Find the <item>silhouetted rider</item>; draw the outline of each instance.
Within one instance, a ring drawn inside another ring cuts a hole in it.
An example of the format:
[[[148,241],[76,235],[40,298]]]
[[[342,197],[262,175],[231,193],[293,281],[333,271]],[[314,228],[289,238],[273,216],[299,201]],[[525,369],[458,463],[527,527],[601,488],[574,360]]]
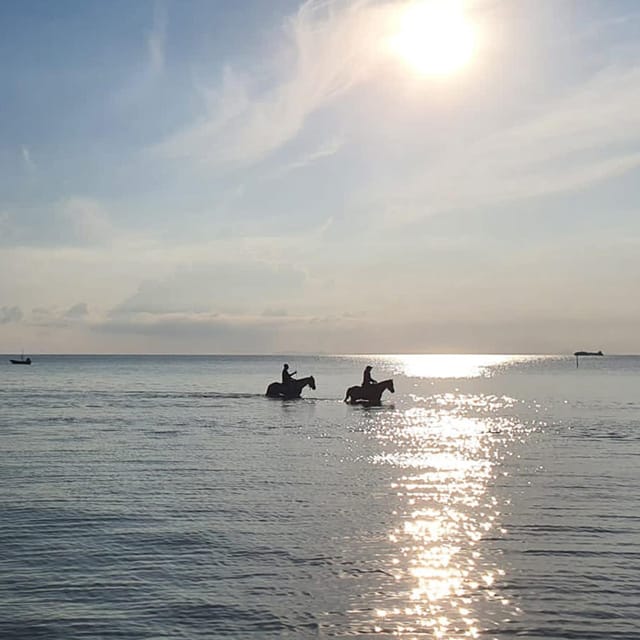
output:
[[[362,387],[366,387],[367,385],[376,384],[377,384],[377,381],[371,377],[371,373],[372,367],[373,366],[369,365],[365,367],[363,377]]]
[[[285,363],[283,366],[282,375],[282,384],[288,386],[295,380],[293,377],[297,372],[297,371],[290,373],[288,369],[289,369],[289,365]]]

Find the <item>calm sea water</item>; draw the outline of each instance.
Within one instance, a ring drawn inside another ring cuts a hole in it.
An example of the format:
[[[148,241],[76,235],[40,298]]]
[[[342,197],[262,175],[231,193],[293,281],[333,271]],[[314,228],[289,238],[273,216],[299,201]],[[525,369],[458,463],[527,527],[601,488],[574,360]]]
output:
[[[282,357],[204,357],[36,356],[31,367],[9,366],[7,355],[0,364],[0,637],[9,639],[318,638],[353,636],[377,638],[507,638],[638,639],[640,630],[640,357],[584,358],[576,371],[574,358],[494,356],[288,357],[293,370],[316,377],[317,389],[298,401],[269,400],[263,396],[267,383],[280,377]],[[359,383],[365,363],[374,364],[374,377],[395,379],[396,394],[385,394],[383,407],[372,409],[343,405],[345,387]]]

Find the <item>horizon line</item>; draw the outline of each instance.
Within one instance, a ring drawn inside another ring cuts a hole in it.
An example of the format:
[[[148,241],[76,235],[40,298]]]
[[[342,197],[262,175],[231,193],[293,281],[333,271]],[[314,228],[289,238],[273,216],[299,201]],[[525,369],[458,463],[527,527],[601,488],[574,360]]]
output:
[[[575,352],[535,352],[523,353],[501,352],[417,352],[369,352],[347,353],[323,352],[279,352],[257,353],[224,353],[220,352],[210,353],[151,352],[50,352],[30,353],[31,356],[158,356],[205,357],[329,357],[392,357],[415,356],[495,356],[528,357],[542,356],[555,357],[575,357]],[[603,353],[604,357],[611,356],[619,357],[640,355],[635,353]],[[17,352],[8,352],[0,355],[1,356],[13,356]]]

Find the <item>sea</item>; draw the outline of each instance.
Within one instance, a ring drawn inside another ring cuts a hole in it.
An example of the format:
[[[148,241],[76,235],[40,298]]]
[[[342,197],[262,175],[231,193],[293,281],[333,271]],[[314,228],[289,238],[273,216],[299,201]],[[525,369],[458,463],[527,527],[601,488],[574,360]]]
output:
[[[301,356],[96,356],[32,355],[32,366],[11,366],[6,355],[0,363],[0,637],[4,640],[284,638],[517,639],[636,640],[640,637],[640,356],[613,356],[576,358],[569,356],[441,355]],[[368,363],[376,380],[394,379],[395,393],[385,392],[380,408],[344,404],[345,388],[359,383]],[[317,389],[305,388],[301,399],[282,401],[264,397],[268,383],[279,378],[284,361],[301,377],[313,375]]]

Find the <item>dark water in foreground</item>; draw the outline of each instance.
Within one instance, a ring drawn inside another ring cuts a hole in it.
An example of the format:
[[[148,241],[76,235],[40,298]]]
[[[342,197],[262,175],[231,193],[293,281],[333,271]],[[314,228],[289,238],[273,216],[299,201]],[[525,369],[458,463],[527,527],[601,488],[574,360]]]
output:
[[[0,367],[0,638],[72,640],[78,638],[323,638],[349,636],[388,638],[511,638],[640,639],[640,357],[584,358],[578,371],[572,358],[487,356],[289,357],[299,375],[314,374],[319,385],[300,402],[264,399],[265,384],[279,376],[281,357],[137,357],[41,356],[29,367],[12,367],[4,357]],[[394,377],[397,392],[378,410],[346,406],[341,401],[346,387],[359,382],[363,365],[371,360],[376,378]]]

